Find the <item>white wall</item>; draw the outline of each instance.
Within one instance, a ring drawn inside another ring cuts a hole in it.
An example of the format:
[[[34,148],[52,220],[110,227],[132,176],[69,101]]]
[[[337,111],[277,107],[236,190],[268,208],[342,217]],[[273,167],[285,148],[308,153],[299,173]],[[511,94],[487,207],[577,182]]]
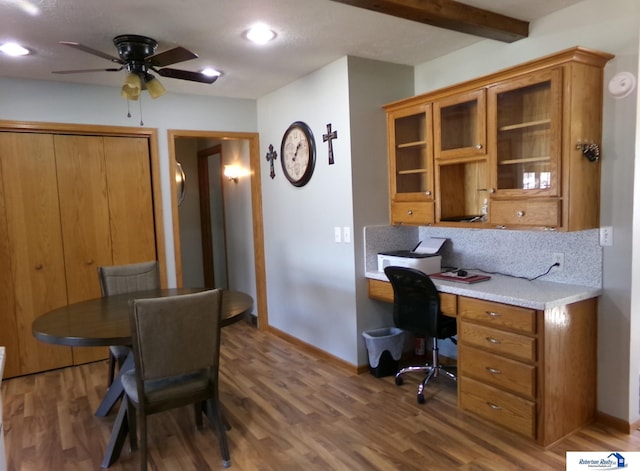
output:
[[[601,225],[614,226],[614,247],[604,247],[603,290],[599,308],[598,385],[598,409],[606,414],[633,422],[640,418],[638,407],[638,360],[630,368],[630,358],[640,358],[640,345],[637,331],[631,339],[631,296],[633,292],[631,265],[634,214],[632,196],[634,192],[634,148],[637,113],[637,91],[626,100],[615,100],[605,92],[602,159]],[[640,21],[640,3],[636,0],[586,0],[532,23],[529,38],[510,44],[487,40],[416,67],[416,95],[489,73],[529,60],[578,45],[615,54],[615,58],[605,68],[605,85],[617,71],[638,71],[638,25]],[[634,316],[640,316],[636,308]]]
[[[389,306],[382,307],[367,299],[364,275],[363,226],[388,221],[388,199],[385,114],[381,108],[383,104],[412,94],[412,72],[408,67],[344,57],[297,81],[258,100],[258,119],[263,155],[270,143],[280,153],[280,143],[284,132],[293,121],[303,120],[310,126],[315,136],[317,155],[315,172],[307,186],[295,188],[283,177],[280,156],[276,162],[276,177],[271,181],[268,166],[263,160],[262,177],[265,248],[270,325],[352,364],[366,364],[366,349],[359,333],[364,329],[391,324]],[[339,137],[333,141],[335,164],[328,165],[328,145],[321,140],[329,122]],[[334,227],[351,228],[352,243],[334,243]]]
[[[88,124],[138,127],[140,119],[137,104],[131,106],[132,119],[126,117],[127,110],[126,101],[121,99],[119,88],[60,83],[51,81],[16,80],[0,77],[0,120]],[[170,92],[154,101],[143,95],[143,107],[144,127],[157,128],[164,213],[164,220],[168,276],[170,286],[175,286],[175,276],[173,227],[169,181],[169,166],[167,129],[245,132],[257,132],[256,100],[251,100],[174,94]]]

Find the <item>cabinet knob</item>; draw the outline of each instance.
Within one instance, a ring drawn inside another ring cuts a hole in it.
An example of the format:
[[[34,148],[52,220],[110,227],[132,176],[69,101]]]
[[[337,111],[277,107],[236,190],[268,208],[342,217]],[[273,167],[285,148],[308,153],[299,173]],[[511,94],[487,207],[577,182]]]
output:
[[[475,148],[478,150],[482,149],[483,147],[483,145],[481,144],[476,144]]]
[[[424,193],[428,196],[431,196],[432,192],[428,190]]]
[[[525,212],[521,210],[517,210],[519,211],[516,211],[516,216],[520,218],[524,216],[525,214]]]
[[[502,372],[501,370],[490,367],[486,367],[486,370],[491,374],[502,374]]]
[[[489,343],[494,344],[500,344],[502,340],[494,338],[490,337],[486,337],[486,339]]]
[[[37,264],[35,267],[36,270],[41,270],[43,269],[43,265],[41,264]]]
[[[491,408],[495,410],[502,410],[502,407],[499,406],[491,402],[486,402],[487,405]]]
[[[492,311],[486,311],[486,314],[491,317],[500,317],[501,315],[502,314]]]
[[[494,194],[495,193],[495,189],[493,188],[489,188],[488,191],[490,194]]]
[[[93,265],[94,261],[90,259],[91,260],[87,260],[86,265],[91,266],[89,265]]]
[[[412,215],[413,213],[413,211],[412,210],[408,210],[407,213],[408,215]]]

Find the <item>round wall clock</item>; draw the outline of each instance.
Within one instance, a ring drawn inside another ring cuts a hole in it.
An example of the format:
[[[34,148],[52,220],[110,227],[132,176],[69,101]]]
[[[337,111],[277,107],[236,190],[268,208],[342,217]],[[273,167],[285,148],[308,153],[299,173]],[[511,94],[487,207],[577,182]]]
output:
[[[312,131],[306,123],[300,121],[296,121],[290,125],[284,134],[281,145],[281,162],[284,175],[288,179],[290,183],[297,187],[304,186],[310,179],[314,171],[316,150],[314,137]]]

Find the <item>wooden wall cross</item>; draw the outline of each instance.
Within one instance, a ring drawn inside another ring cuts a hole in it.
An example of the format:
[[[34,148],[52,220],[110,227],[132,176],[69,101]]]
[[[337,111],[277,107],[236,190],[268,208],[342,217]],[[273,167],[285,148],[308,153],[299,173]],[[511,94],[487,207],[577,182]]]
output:
[[[326,125],[327,129],[327,134],[323,134],[323,142],[328,142],[329,148],[328,153],[329,161],[329,165],[334,164],[334,158],[333,147],[332,143],[333,139],[337,139],[337,130],[332,132],[332,127],[331,123]]]
[[[268,150],[269,148],[269,151],[266,155],[266,160],[269,161],[270,165],[270,176],[272,180],[275,176],[274,161],[277,157],[277,153],[274,149],[272,144],[270,144]]]

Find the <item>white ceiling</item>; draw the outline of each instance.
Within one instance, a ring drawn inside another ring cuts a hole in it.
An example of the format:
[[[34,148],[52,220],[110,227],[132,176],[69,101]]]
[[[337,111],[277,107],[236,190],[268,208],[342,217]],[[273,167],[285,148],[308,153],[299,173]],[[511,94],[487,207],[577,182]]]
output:
[[[121,87],[125,72],[97,72],[68,75],[53,75],[51,71],[113,67],[109,61],[63,45],[58,41],[74,41],[117,57],[112,38],[120,34],[136,34],[152,37],[159,42],[158,53],[176,46],[182,46],[198,54],[200,58],[170,66],[174,68],[198,71],[205,66],[214,66],[225,74],[211,85],[166,78],[161,79],[169,92],[244,98],[258,98],[343,56],[349,55],[414,66],[484,39],[433,27],[326,0],[0,0],[0,42],[17,41],[33,51],[33,55],[14,58],[0,54],[0,76],[94,84]],[[530,22],[581,0],[462,0],[464,3]],[[255,22],[263,22],[275,29],[279,37],[267,46],[256,46],[242,38],[243,31]],[[39,14],[32,15],[24,11],[29,6],[38,8]]]

